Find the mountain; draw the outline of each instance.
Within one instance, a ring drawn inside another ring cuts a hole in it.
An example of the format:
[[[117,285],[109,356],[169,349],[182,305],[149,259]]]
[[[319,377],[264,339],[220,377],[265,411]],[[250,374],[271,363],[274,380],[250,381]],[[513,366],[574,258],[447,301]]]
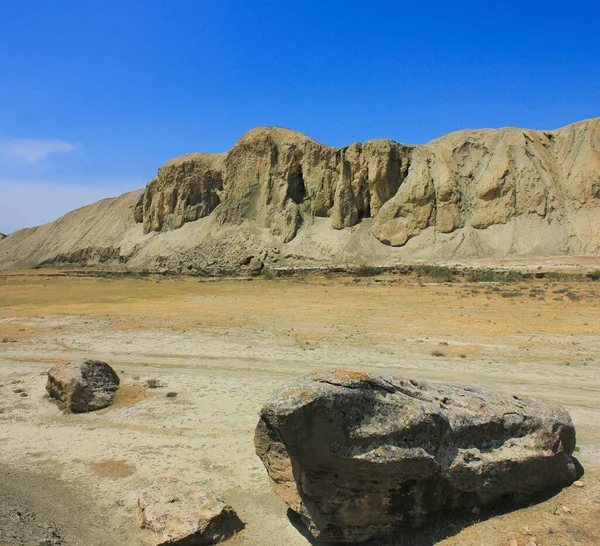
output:
[[[333,149],[299,133],[278,127],[260,127],[247,132],[228,152],[217,154],[194,153],[176,158],[162,165],[145,189],[78,209],[47,225],[16,231],[0,241],[0,269],[69,264],[176,272],[212,272],[236,270],[253,255],[281,265],[325,265],[369,263],[383,264],[424,259],[465,261],[483,258],[535,258],[565,255],[600,255],[600,117],[576,123],[551,132],[513,128],[456,131],[424,145],[404,145],[385,138]]]

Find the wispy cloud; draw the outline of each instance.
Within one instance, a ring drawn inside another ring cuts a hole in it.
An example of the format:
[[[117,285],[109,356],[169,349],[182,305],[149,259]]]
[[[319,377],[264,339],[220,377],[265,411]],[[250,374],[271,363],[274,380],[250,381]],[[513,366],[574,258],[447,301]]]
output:
[[[9,159],[31,164],[39,163],[54,154],[70,152],[80,148],[80,145],[56,139],[36,139],[14,138],[0,138],[0,158]]]

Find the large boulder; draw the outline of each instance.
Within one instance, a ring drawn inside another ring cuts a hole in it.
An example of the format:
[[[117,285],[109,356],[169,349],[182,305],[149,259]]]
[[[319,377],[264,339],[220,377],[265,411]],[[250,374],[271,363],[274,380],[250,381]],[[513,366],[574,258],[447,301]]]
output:
[[[160,477],[151,486],[140,493],[138,501],[141,528],[148,528],[156,532],[156,545],[200,546],[216,544],[230,538],[236,533],[244,529],[245,525],[230,506],[203,490],[195,488],[184,482],[174,478]]]
[[[62,364],[58,364],[49,370],[46,389],[50,396],[64,403],[67,410],[76,413],[89,412],[109,406],[112,402],[120,382],[119,378],[115,371],[105,362],[92,360],[77,360]]]
[[[522,496],[567,485],[577,478],[576,462],[571,455],[575,447],[575,431],[568,412],[556,405],[509,394],[472,387],[435,384],[384,375],[333,370],[309,373],[274,395],[263,407],[255,435],[256,452],[265,465],[272,487],[294,512],[299,514],[315,539],[335,542],[358,542],[388,534],[402,526],[424,524],[429,515],[451,509],[479,507],[511,495]]]

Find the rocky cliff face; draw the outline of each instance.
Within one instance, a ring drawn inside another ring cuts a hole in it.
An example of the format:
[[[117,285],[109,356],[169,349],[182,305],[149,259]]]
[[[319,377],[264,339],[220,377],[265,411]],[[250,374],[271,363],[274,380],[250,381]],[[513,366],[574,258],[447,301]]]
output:
[[[373,218],[372,233],[383,243],[399,247],[430,226],[440,233],[450,233],[468,226],[480,230],[507,223],[512,217],[534,215],[549,223],[568,221],[569,214],[580,209],[591,210],[599,206],[600,198],[600,119],[593,119],[550,132],[509,128],[498,130],[462,131],[444,136],[426,145],[406,146],[386,139],[353,144],[344,148],[330,148],[295,132],[280,128],[258,128],[249,132],[227,153],[213,156],[202,154],[185,156],[169,162],[159,169],[158,177],[150,182],[136,211],[136,219],[143,224],[145,232],[170,230],[214,212],[219,224],[237,225],[246,222],[265,228],[284,243],[293,240],[303,223],[313,217],[330,217],[333,229],[348,228],[369,217]]]
[[[492,225],[505,224],[511,217],[533,215],[543,218],[549,223],[567,221],[569,213],[582,208],[592,210],[600,205],[600,120],[596,119],[576,124],[554,132],[545,132],[510,128],[494,131],[463,131],[440,138],[415,150],[411,158],[409,174],[401,188],[383,207],[373,226],[373,234],[382,241],[394,245],[403,245],[423,229],[430,226],[443,233],[449,233],[468,225],[476,229],[484,229]]]
[[[333,229],[355,226],[362,218],[376,215],[383,204],[395,194],[407,173],[412,148],[387,140],[358,143],[339,149],[327,147],[291,130],[276,127],[254,129],[243,136],[229,152],[217,155],[193,154],[170,161],[160,168],[156,179],[150,182],[136,211],[136,221],[143,223],[145,232],[175,229],[187,222],[206,216],[214,210],[220,224],[239,225],[246,220],[267,228],[284,242],[292,241],[306,217],[331,217]]]
[[[441,137],[425,145],[407,146],[388,140],[375,140],[336,149],[316,142],[301,134],[280,127],[253,129],[241,138],[230,151],[220,154],[192,154],[176,158],[163,165],[144,190],[77,210],[52,223],[11,234],[0,242],[0,267],[30,267],[44,263],[71,263],[178,271],[231,270],[248,256],[269,255],[283,265],[326,265],[352,263],[392,263],[398,260],[534,257],[565,255],[596,255],[600,253],[600,117],[552,131],[511,129],[458,131]]]
[[[143,225],[145,232],[176,229],[187,223],[209,215],[220,202],[219,193],[223,187],[223,154],[213,155],[198,153],[182,156],[171,160],[159,168],[157,177],[149,182],[135,209],[135,220]]]

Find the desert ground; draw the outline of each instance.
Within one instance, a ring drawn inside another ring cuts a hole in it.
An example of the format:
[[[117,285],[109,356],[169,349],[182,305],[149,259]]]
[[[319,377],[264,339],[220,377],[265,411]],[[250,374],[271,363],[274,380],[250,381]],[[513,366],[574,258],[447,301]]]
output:
[[[188,277],[96,275],[51,270],[0,272],[0,544],[63,544],[93,546],[151,545],[153,534],[137,525],[137,493],[160,475],[172,476],[206,487],[227,500],[247,524],[244,531],[229,542],[238,545],[310,545],[305,532],[288,518],[286,506],[270,489],[262,463],[254,453],[253,436],[260,408],[269,395],[305,371],[328,368],[376,371],[418,379],[480,385],[555,401],[569,409],[577,430],[577,457],[585,469],[581,483],[519,509],[439,522],[408,537],[380,544],[507,545],[511,539],[524,546],[533,538],[538,546],[600,544],[600,282],[573,274],[505,282],[476,282],[391,273],[370,277],[352,275],[218,280]],[[113,407],[89,414],[67,414],[45,396],[45,374],[53,364],[79,358],[96,358],[110,363],[123,380]]]

